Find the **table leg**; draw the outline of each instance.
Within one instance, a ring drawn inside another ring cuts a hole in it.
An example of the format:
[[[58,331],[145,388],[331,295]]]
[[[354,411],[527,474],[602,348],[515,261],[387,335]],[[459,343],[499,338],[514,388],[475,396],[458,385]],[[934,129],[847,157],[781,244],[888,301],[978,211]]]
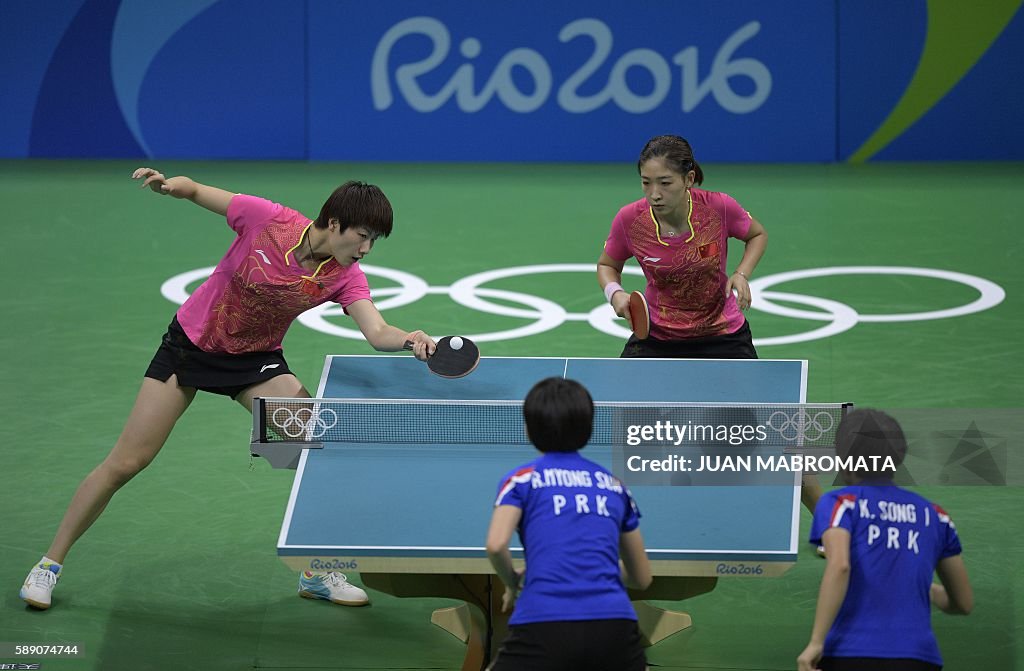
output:
[[[717,577],[677,577],[657,576],[647,590],[628,590],[638,617],[638,624],[646,646],[651,646],[666,638],[692,626],[692,617],[686,613],[664,609],[647,603],[646,599],[679,601],[712,591],[717,583]]]
[[[501,613],[502,584],[494,575],[414,574],[392,574],[360,573],[363,585],[399,597],[436,597],[457,599],[465,603],[454,607],[438,609],[432,613],[431,622],[452,634],[467,645],[462,671],[482,671],[508,635],[508,614]],[[645,600],[681,601],[713,590],[717,583],[716,577],[674,577],[658,576],[647,590],[628,590],[637,612],[641,632],[647,645],[652,645],[692,625],[692,618],[687,614],[650,605]]]
[[[446,630],[468,645],[462,667],[463,671],[479,671],[485,668],[508,634],[508,614],[501,613],[502,586],[497,577],[490,575],[388,574],[361,573],[361,578],[365,586],[399,597],[436,597],[457,599],[465,602],[458,606],[435,610],[431,617],[432,623]]]

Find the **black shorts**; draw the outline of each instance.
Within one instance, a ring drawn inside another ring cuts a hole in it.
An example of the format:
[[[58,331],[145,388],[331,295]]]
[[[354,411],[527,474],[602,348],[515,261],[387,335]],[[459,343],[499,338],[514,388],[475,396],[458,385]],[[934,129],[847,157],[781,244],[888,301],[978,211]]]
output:
[[[645,671],[646,659],[637,621],[624,619],[606,619],[602,620],[545,622],[513,626],[488,669],[492,671]]]
[[[719,359],[758,359],[757,353],[753,345],[751,332],[748,321],[744,321],[743,325],[734,333],[722,335],[667,341],[658,340],[650,337],[643,340],[637,339],[635,335],[631,335],[620,355],[621,358],[696,358]]]
[[[192,387],[200,390],[229,396],[233,399],[248,387],[280,375],[292,373],[280,350],[276,351],[235,354],[206,352],[193,344],[183,330],[175,316],[172,320],[158,350],[146,371],[144,376],[163,382],[176,374],[179,386]]]
[[[882,658],[823,657],[819,664],[819,668],[823,671],[941,671],[942,667],[922,660],[905,658],[894,659]]]

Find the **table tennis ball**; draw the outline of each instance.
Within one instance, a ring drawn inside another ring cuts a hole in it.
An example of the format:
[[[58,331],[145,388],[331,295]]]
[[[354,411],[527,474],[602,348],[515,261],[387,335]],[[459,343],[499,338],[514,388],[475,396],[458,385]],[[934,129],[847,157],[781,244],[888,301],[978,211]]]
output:
[[[458,350],[462,348],[463,344],[463,339],[457,336],[450,339],[450,347],[454,350]]]

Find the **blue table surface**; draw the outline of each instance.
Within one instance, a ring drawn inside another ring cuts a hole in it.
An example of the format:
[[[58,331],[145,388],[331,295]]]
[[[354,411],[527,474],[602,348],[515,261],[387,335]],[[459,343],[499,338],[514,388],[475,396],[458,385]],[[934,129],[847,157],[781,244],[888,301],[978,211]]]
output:
[[[539,455],[530,446],[409,444],[371,445],[328,443],[323,450],[308,450],[297,473],[279,547],[280,555],[318,553],[357,556],[448,557],[483,557],[483,543],[498,482],[505,473]],[[568,377],[584,383],[596,401],[804,403],[807,362],[795,360],[757,360],[753,361],[535,358],[483,358],[474,374],[452,381],[431,375],[423,364],[407,356],[332,356],[327,359],[317,396],[323,398],[470,400],[522,400],[535,382],[549,376]],[[631,487],[642,514],[641,527],[651,559],[706,559],[721,556],[734,560],[793,561],[797,543],[799,491],[795,486],[660,486]],[[583,455],[614,470],[610,446],[588,446]]]

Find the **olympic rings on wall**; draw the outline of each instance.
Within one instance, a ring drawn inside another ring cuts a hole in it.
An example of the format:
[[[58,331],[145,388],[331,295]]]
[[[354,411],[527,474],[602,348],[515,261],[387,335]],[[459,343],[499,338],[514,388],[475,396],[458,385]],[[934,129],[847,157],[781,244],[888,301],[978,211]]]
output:
[[[802,333],[756,338],[753,343],[758,347],[812,341],[843,333],[861,322],[880,323],[934,320],[968,315],[992,308],[1005,300],[1005,291],[994,282],[975,276],[948,270],[897,266],[839,266],[789,271],[751,279],[752,310],[789,318],[826,322],[823,326]],[[374,301],[381,311],[414,303],[427,295],[447,295],[461,306],[484,313],[534,321],[526,325],[499,331],[465,334],[477,342],[504,341],[536,335],[555,329],[568,321],[587,322],[593,329],[620,339],[626,339],[631,334],[623,320],[617,318],[596,287],[593,292],[596,306],[588,312],[571,312],[551,300],[531,294],[481,286],[496,280],[532,275],[567,273],[595,273],[594,263],[519,266],[488,270],[462,278],[448,286],[432,286],[416,275],[384,267],[360,264],[367,276],[388,278],[400,286],[372,290]],[[780,283],[842,275],[898,275],[924,277],[962,284],[977,290],[981,295],[970,303],[947,309],[895,314],[865,314],[842,302],[811,295],[770,290]],[[361,341],[364,337],[357,329],[345,327],[328,320],[343,316],[341,306],[331,303],[309,310],[297,320],[312,330]],[[161,287],[162,296],[180,305],[187,299],[189,285],[208,276],[214,269],[210,266],[181,274],[167,280]],[[642,276],[642,269],[628,265],[622,272],[626,275]],[[775,301],[807,305],[811,310],[788,307]],[[516,304],[523,307],[513,307],[493,300]]]

